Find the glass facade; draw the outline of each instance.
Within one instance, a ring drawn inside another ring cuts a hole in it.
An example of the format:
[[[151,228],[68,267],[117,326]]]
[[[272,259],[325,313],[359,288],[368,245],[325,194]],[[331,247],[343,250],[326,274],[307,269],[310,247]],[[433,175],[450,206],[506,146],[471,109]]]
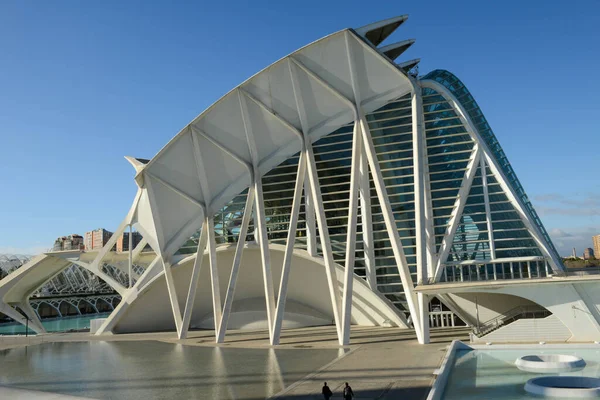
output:
[[[545,276],[548,266],[535,242],[489,167],[484,162],[477,165],[472,185],[447,257],[443,262],[444,269],[443,280],[506,279]],[[425,87],[422,91],[427,165],[431,195],[435,249],[438,257],[469,163],[474,155],[475,142],[449,101],[442,94]],[[412,118],[411,97],[408,93],[366,116],[383,177],[413,281],[417,282]],[[323,198],[320,206],[324,207],[335,262],[344,265],[349,201],[353,124],[348,124],[312,143]],[[286,244],[299,158],[297,153],[265,175],[262,180],[267,221],[267,234],[271,243]],[[370,176],[372,222],[377,289],[408,315],[408,308],[378,199]],[[455,95],[467,110],[514,188],[545,235],[544,230],[480,110],[464,86],[448,72],[438,70],[424,77],[441,83]],[[235,243],[238,239],[247,194],[245,190],[230,202],[215,218],[215,227],[218,243]],[[355,261],[355,274],[366,276],[361,217],[359,208]],[[307,248],[305,202],[303,197],[296,235],[296,248]],[[492,236],[496,259],[530,257],[530,261],[494,262],[490,242]],[[489,220],[485,205],[484,184],[487,188],[490,209]],[[247,240],[254,240],[254,226],[251,220]],[[317,239],[317,254],[323,254]],[[488,226],[492,226],[493,236],[489,231]]]
[[[496,160],[508,182],[517,195],[520,199],[531,219],[538,227],[551,250],[559,260],[560,258],[548,234],[516,175],[512,167],[481,110],[473,97],[465,86],[456,76],[449,72],[444,70],[434,70],[422,78],[422,80],[431,79],[441,84],[445,87],[455,96],[467,113],[491,152],[493,156]]]

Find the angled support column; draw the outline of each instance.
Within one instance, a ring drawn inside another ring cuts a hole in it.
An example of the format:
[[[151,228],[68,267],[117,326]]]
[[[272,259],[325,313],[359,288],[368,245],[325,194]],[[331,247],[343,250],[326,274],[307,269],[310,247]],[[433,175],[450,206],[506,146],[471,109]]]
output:
[[[314,206],[310,193],[310,186],[309,181],[305,178],[304,189],[305,213],[306,229],[307,252],[313,257],[317,257],[316,227],[315,213]]]
[[[254,194],[254,187],[250,186],[248,190],[241,226],[235,253],[227,291],[225,299],[225,303],[223,308],[223,312],[217,334],[217,343],[223,343],[225,338],[229,316],[230,316],[238,276],[244,247],[245,245],[249,222],[253,212]]]
[[[133,237],[132,226],[130,222],[129,227],[128,248],[128,269],[129,281],[128,288],[131,288],[133,285],[133,248],[132,250],[133,244]]]
[[[170,262],[166,260],[161,256],[165,279],[167,285],[168,293],[172,310],[173,315],[178,337],[182,336],[181,335],[182,327],[183,326],[181,313],[175,285],[172,274],[171,266]]]
[[[214,219],[212,218],[207,218],[208,241],[209,257],[211,282],[212,292],[213,312],[215,332],[215,339],[217,339],[219,327],[221,322],[222,306],[220,292],[218,269],[216,250],[216,243],[214,231]]]
[[[361,146],[360,165],[360,195],[361,217],[361,222],[363,242],[364,259],[366,270],[366,280],[371,290],[377,290],[376,269],[374,249],[374,242],[372,216],[372,210],[368,164],[364,147]]]
[[[486,171],[486,166],[485,157],[481,157],[480,162],[481,177],[482,181],[484,201],[485,205],[486,219],[490,252],[490,256],[491,260],[496,259],[495,250],[495,246],[492,223],[489,197],[487,176]]]
[[[408,305],[419,343],[425,343],[422,330],[421,329],[420,318],[417,301],[417,297],[414,291],[414,284],[411,277],[410,272],[398,231],[383,179],[374,145],[373,144],[368,124],[361,112],[360,119],[363,141],[381,208],[387,232],[389,237]]]
[[[196,255],[194,262],[190,283],[182,320],[183,327],[179,333],[179,339],[185,339],[188,333],[190,322],[197,290],[198,281],[201,269],[204,254],[208,239],[208,217],[206,217],[202,227],[198,243]]]
[[[427,284],[429,279],[429,273],[428,262],[431,258],[428,254],[428,240],[426,210],[426,203],[427,197],[425,193],[426,189],[425,184],[425,158],[424,140],[425,132],[424,127],[421,89],[417,81],[413,78],[409,78],[413,87],[411,99],[412,111],[412,133],[415,209],[416,252],[417,272],[417,279],[420,284]],[[422,336],[423,343],[429,343],[430,339],[429,334],[429,326],[428,297],[419,292],[417,295]]]
[[[285,251],[276,309],[276,313],[272,336],[274,345],[279,344],[287,296],[288,283],[294,246],[296,238],[296,233],[303,188],[306,171],[306,153],[301,151],[300,155],[292,205],[291,218],[289,224],[288,232]]]
[[[447,257],[451,248],[454,236],[456,233],[467,198],[480,161],[481,153],[479,146],[476,143],[473,148],[471,159],[469,161],[462,184],[460,188],[455,202],[453,211],[449,219],[448,226],[440,248],[440,254],[436,268],[435,282],[440,280],[443,268],[443,264]]]
[[[262,183],[262,179],[258,167],[260,162],[255,137],[251,127],[249,114],[247,109],[246,98],[241,90],[238,90],[238,96],[243,122],[253,166],[253,183],[255,191],[255,222],[258,233],[258,239],[261,255],[264,288],[270,341],[273,345],[273,327],[275,308],[274,288],[273,283],[270,262],[270,254],[268,246],[268,240]]]
[[[360,161],[362,150],[362,143],[360,131],[359,121],[355,121],[354,127],[351,168],[349,209],[346,242],[345,269],[342,305],[342,322],[343,344],[347,346],[350,342],[351,319],[353,292],[354,269],[355,257],[355,250],[357,226],[358,202],[358,192],[360,181]]]
[[[339,344],[342,344],[343,340],[341,329],[340,308],[340,298],[327,222],[323,207],[315,205],[322,204],[322,197],[314,155],[308,129],[308,124],[306,114],[295,68],[301,69],[333,94],[339,97],[340,95],[311,71],[292,58],[290,58],[289,66],[296,105],[302,128],[302,132],[304,136],[304,151],[306,154],[308,178],[310,189],[310,193],[312,202],[315,206],[316,217],[319,228],[319,235],[326,268],[326,274],[329,291]],[[354,109],[353,105],[350,101],[350,106]],[[342,97],[340,98],[347,102],[347,100]]]

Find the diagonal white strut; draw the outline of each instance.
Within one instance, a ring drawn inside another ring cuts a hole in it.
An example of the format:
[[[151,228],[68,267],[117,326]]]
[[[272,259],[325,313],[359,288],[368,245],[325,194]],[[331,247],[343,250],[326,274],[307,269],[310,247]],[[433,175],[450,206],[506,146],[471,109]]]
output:
[[[314,155],[309,135],[307,118],[295,68],[300,68],[325,88],[333,93],[338,93],[319,78],[312,72],[292,58],[290,58],[289,66],[296,105],[302,128],[302,132],[304,136],[304,147],[303,151],[306,155],[308,179],[309,183],[311,200],[313,205],[319,230],[319,236],[324,258],[328,286],[339,344],[343,344],[343,339],[341,330],[340,309],[340,300],[330,239],[327,221],[324,210],[322,206],[322,197]]]
[[[241,226],[235,253],[227,291],[221,319],[217,332],[217,343],[223,343],[225,338],[228,322],[232,307],[242,256],[243,250],[245,245],[249,222],[253,212],[254,194],[254,186],[250,186],[248,190]]]
[[[301,152],[298,165],[297,175],[294,192],[291,215],[289,225],[283,264],[276,309],[276,316],[274,324],[272,337],[274,345],[279,344],[285,309],[289,276],[294,246],[296,238],[296,233],[303,187],[306,173],[306,156],[305,152]]]

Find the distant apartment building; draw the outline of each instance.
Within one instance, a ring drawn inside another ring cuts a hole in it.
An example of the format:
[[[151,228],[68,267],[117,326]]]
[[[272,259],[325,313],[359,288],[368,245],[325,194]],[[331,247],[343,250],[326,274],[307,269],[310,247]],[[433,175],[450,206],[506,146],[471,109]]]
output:
[[[117,252],[129,251],[129,232],[125,232],[117,238],[116,248]],[[139,243],[142,239],[142,235],[138,232],[132,232],[132,248],[134,249]]]
[[[85,250],[89,250],[100,249],[108,242],[113,233],[103,228],[100,228],[95,230],[91,231],[85,233]]]
[[[592,237],[593,243],[594,256],[599,257],[600,255],[600,235],[596,235]]]
[[[78,250],[84,250],[84,239],[81,235],[75,234],[71,234],[73,235],[59,237],[54,241],[53,251]]]
[[[585,248],[584,251],[583,256],[584,260],[587,260],[593,258],[595,253],[594,254],[594,250],[591,248]]]

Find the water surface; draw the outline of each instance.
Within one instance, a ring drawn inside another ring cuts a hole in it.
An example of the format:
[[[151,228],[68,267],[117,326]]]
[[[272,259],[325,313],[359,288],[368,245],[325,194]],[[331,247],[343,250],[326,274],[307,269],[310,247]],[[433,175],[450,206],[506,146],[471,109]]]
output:
[[[563,375],[600,377],[600,346],[585,348],[571,348],[567,347],[558,349],[554,348],[529,350],[525,349],[511,350],[458,350],[456,356],[443,398],[447,400],[505,400],[540,399],[525,392],[524,385],[531,378],[547,375]],[[562,354],[580,356],[586,361],[586,367],[580,371],[566,373],[540,374],[530,373],[519,370],[514,364],[517,358],[531,354]]]
[[[120,342],[67,342],[49,343],[0,351],[0,385],[75,395],[100,399],[242,399],[246,400],[263,399],[273,395],[318,369],[343,354],[343,350],[329,349],[247,349],[189,346],[152,341],[124,341]]]
[[[71,330],[82,330],[89,329],[90,325],[90,320],[94,319],[107,317],[111,313],[100,313],[98,314],[91,314],[72,317],[64,317],[48,319],[43,319],[42,324],[47,332],[63,332]],[[0,324],[0,335],[8,335],[25,334],[26,326],[16,322],[10,323]],[[36,334],[30,327],[29,334]]]

